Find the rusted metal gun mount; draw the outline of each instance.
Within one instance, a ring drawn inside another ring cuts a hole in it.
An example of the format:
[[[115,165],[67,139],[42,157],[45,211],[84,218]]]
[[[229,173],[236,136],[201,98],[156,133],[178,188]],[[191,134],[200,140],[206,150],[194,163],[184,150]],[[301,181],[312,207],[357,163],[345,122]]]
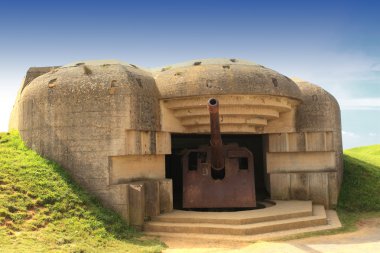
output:
[[[223,144],[221,136],[219,120],[219,104],[217,99],[211,98],[208,102],[208,108],[210,115],[210,128],[211,138],[209,146],[201,146],[196,149],[190,149],[185,151],[182,157],[183,181],[183,208],[244,208],[256,206],[254,179],[253,154],[246,148],[240,147],[236,144]]]

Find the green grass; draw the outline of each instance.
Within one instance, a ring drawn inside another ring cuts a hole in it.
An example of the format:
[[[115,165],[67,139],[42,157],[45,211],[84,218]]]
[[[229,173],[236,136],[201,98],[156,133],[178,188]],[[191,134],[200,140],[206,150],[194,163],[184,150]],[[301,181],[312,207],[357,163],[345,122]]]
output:
[[[374,217],[380,217],[380,145],[370,145],[372,146],[367,146],[350,149],[344,151],[344,171],[342,184],[338,203],[337,212],[344,227],[337,232],[356,231],[356,223],[362,219]]]
[[[351,231],[356,230],[356,224],[358,220],[373,217],[380,217],[380,145],[372,145],[370,146],[358,147],[344,151],[344,171],[342,184],[337,209],[339,216],[344,226],[340,231]]]
[[[344,210],[348,212],[380,212],[380,145],[372,145],[374,146],[369,146],[350,149],[345,151],[344,160],[344,173],[342,187],[339,200],[338,207],[340,210]]]
[[[165,246],[158,241],[145,239],[138,233],[127,226],[118,215],[102,207],[97,200],[93,198],[73,182],[65,171],[58,165],[41,157],[35,152],[25,147],[17,132],[0,133],[0,252],[132,252],[160,252]]]

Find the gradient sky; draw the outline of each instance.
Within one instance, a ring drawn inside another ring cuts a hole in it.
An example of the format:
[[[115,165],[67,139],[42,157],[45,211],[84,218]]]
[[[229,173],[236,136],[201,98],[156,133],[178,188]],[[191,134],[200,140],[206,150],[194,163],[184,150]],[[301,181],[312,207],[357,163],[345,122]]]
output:
[[[75,61],[97,59],[117,59],[145,67],[157,67],[199,58],[241,58],[262,64],[290,77],[296,76],[322,86],[336,97],[341,107],[344,148],[380,143],[380,1],[249,1],[205,1],[110,1],[13,1],[0,1],[0,131],[6,131],[10,112],[21,81],[30,66],[51,66],[62,65]]]

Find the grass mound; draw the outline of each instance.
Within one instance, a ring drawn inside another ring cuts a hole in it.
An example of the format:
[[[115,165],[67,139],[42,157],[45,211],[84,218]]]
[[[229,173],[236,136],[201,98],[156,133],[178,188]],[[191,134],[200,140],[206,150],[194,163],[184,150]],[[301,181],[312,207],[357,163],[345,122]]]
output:
[[[160,252],[164,247],[159,241],[146,240],[142,239],[139,234],[129,228],[118,215],[104,208],[92,197],[71,181],[67,173],[58,165],[41,157],[35,152],[25,147],[17,132],[0,133],[0,252],[45,252],[49,251],[62,252]]]
[[[380,211],[380,145],[369,146],[361,147],[345,150],[344,154],[344,171],[343,180],[338,207],[347,211],[356,212],[363,212]]]
[[[380,199],[379,195],[380,189],[380,145],[373,145],[369,146],[355,148],[344,151],[344,166],[343,179],[337,209],[340,219],[344,227],[337,231],[352,231],[356,230],[356,224],[359,220],[374,217],[380,217]]]

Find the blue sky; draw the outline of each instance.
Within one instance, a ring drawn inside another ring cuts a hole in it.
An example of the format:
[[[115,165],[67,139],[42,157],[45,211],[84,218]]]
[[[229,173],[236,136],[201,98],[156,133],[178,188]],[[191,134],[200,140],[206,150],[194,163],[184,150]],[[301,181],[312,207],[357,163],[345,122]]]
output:
[[[330,92],[338,99],[342,110],[343,139],[345,148],[380,143],[380,3],[373,1],[224,1],[134,1],[19,1],[0,1],[0,131],[6,131],[9,115],[20,83],[28,68],[32,66],[43,66],[62,65],[79,60],[102,59],[117,59],[146,67],[162,66],[198,58],[211,58],[218,57],[241,58],[259,63],[288,76],[296,76],[305,80],[318,84]]]

